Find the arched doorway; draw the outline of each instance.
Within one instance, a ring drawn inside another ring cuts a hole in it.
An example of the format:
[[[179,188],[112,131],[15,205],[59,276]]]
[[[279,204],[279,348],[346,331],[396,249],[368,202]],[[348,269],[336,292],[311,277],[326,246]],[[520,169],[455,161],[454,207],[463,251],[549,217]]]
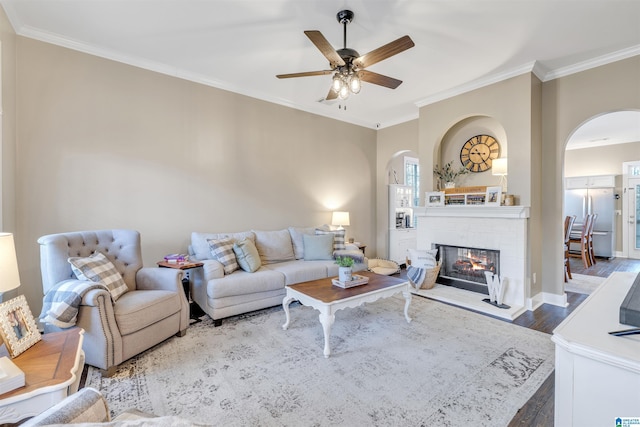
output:
[[[565,145],[564,172],[564,214],[576,214],[579,229],[581,215],[590,209],[594,210],[594,195],[588,196],[585,190],[585,198],[583,202],[570,195],[573,191],[567,188],[567,183],[581,181],[571,179],[577,177],[592,177],[602,183],[609,182],[596,177],[612,177],[611,195],[607,195],[608,201],[600,202],[597,223],[594,229],[598,232],[594,236],[601,246],[609,244],[605,239],[612,238],[611,257],[619,256],[640,259],[640,226],[637,220],[637,193],[640,189],[640,166],[636,170],[633,166],[636,161],[640,165],[640,111],[619,111],[606,113],[593,117],[579,126],[573,133]],[[636,188],[633,176],[629,182],[629,172],[638,171],[638,185]],[[609,256],[608,252],[600,248],[597,256]],[[591,184],[592,188],[605,188],[610,186],[603,184],[599,185]]]

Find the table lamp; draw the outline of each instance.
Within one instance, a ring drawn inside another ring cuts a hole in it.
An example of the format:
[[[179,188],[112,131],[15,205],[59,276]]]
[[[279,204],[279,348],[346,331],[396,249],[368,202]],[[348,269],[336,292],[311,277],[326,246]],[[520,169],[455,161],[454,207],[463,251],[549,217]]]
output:
[[[0,302],[2,302],[2,298],[4,293],[17,288],[20,286],[20,280],[16,254],[13,235],[12,233],[0,233]]]
[[[349,226],[350,224],[349,216],[349,212],[339,211],[334,211],[332,215],[332,219],[331,224],[338,227],[337,229],[340,230],[344,230],[344,226]]]
[[[500,185],[503,189],[503,192],[506,192],[507,188],[507,182],[506,178],[508,170],[508,165],[507,158],[497,158],[492,161],[492,175],[496,176],[500,176]]]
[[[16,254],[13,235],[12,233],[0,233],[0,302],[3,302],[3,294],[20,286],[20,280]],[[0,359],[0,384],[4,392],[24,385],[24,373],[6,357]],[[0,345],[4,342],[0,336]]]

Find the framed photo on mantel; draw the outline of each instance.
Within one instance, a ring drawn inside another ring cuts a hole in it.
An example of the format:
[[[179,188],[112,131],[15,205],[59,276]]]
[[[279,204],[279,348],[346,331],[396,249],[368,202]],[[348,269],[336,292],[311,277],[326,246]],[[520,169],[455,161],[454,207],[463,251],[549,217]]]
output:
[[[425,195],[425,206],[428,207],[435,207],[444,206],[444,202],[445,196],[443,191],[438,191],[440,192],[426,192]]]
[[[486,192],[485,202],[485,206],[501,206],[501,200],[502,186],[495,186],[493,187],[487,187]]]

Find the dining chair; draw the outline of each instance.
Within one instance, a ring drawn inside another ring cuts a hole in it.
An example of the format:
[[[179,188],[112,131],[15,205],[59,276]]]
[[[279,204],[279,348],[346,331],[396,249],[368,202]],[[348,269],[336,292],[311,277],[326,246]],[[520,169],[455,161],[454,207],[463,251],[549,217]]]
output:
[[[566,282],[572,278],[569,260],[569,253],[570,239],[571,231],[575,221],[576,217],[575,215],[565,216],[564,227],[564,281]]]

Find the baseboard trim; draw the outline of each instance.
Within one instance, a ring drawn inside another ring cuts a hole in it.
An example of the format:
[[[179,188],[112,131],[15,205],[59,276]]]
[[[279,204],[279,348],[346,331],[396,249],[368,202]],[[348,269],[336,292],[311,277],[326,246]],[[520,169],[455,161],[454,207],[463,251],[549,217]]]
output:
[[[567,296],[564,292],[560,295],[543,292],[542,295],[542,299],[543,303],[545,303],[561,307],[567,307],[568,305]]]

